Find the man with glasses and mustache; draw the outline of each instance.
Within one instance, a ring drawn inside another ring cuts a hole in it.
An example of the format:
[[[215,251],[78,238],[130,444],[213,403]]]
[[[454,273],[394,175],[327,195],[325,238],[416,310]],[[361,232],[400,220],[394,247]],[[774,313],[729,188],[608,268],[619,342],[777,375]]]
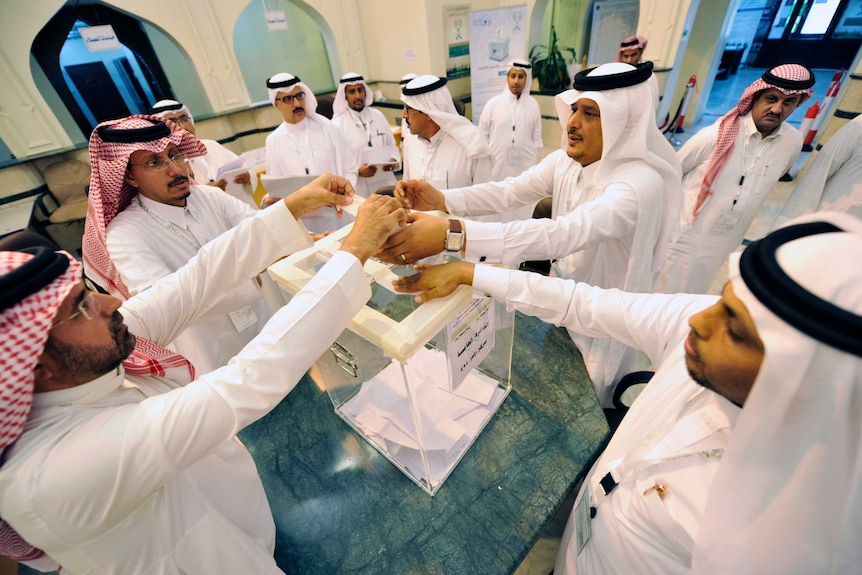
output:
[[[716,122],[693,135],[678,152],[683,174],[684,199],[680,238],[669,247],[665,261],[655,285],[655,291],[665,293],[707,293],[727,256],[741,245],[743,238],[768,193],[792,165],[802,148],[803,135],[784,120],[813,94],[814,75],[807,67],[797,64],[782,64],[766,72],[746,89],[737,105]]]
[[[112,295],[125,299],[140,293],[185,264],[206,244],[257,212],[252,207],[213,187],[191,185],[186,159],[206,154],[206,148],[192,133],[159,117],[142,115],[104,123],[95,129],[90,138],[90,159],[92,167],[88,212],[83,241],[83,256],[87,275]],[[233,289],[233,297],[203,316],[175,339],[173,346],[203,373],[222,366],[255,336],[271,315],[259,280],[249,279]]]
[[[197,377],[185,359],[162,347],[210,309],[232,307],[232,286],[245,283],[273,261],[312,245],[308,232],[298,221],[302,215],[326,205],[344,206],[352,202],[353,189],[345,179],[326,174],[205,245],[187,265],[127,301],[99,292],[82,277],[82,266],[71,255],[46,248],[0,254],[0,553],[44,571],[116,574],[149,573],[184,575],[226,573],[283,574],[273,557],[276,539],[275,523],[254,460],[235,435],[278,405],[372,295],[362,266],[406,214],[395,199],[377,195],[360,206],[354,227],[337,252],[301,292],[271,318],[259,335],[224,367]],[[147,138],[171,133],[163,123],[100,133],[103,145],[124,144],[116,139]]]
[[[606,64],[577,74],[572,89],[555,96],[556,109],[563,131],[561,148],[521,174],[499,181],[440,191],[426,182],[401,180],[394,191],[413,210],[438,210],[469,217],[505,212],[553,196],[552,219],[533,219],[503,223],[463,221],[442,219],[419,213],[410,213],[408,229],[390,237],[380,257],[391,263],[410,263],[445,250],[462,251],[468,261],[506,264],[513,268],[523,261],[556,259],[551,274],[606,288],[617,288],[635,292],[649,292],[665,251],[678,225],[681,196],[679,163],[671,146],[655,126],[657,86],[651,61],[637,66],[621,63]],[[604,407],[611,407],[615,384],[638,367],[637,352],[609,339],[596,339],[570,331]]]
[[[317,113],[317,100],[311,89],[296,76],[286,73],[278,73],[266,81],[269,100],[282,115],[283,121],[266,139],[266,175],[277,177],[297,177],[321,174],[327,172],[346,178],[352,185],[356,184],[358,167],[343,135],[328,119]],[[323,209],[302,219],[311,232],[320,233],[340,228],[346,221],[338,218],[334,210]],[[276,200],[265,196],[263,203],[267,204]]]

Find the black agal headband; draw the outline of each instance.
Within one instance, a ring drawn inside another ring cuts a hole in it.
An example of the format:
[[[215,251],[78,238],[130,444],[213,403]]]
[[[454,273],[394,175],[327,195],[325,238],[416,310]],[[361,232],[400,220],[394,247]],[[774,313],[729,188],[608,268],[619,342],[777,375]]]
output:
[[[634,64],[635,69],[615,74],[596,76],[587,75],[596,69],[596,67],[585,70],[576,74],[573,81],[573,89],[581,92],[590,91],[601,91],[628,87],[639,84],[646,81],[652,73],[653,69],[653,64],[650,60],[644,63]]]
[[[742,279],[750,291],[764,306],[781,319],[801,332],[829,346],[862,358],[862,317],[843,309],[813,294],[794,281],[779,265],[776,254],[779,246],[791,241],[816,234],[843,232],[840,228],[826,222],[810,222],[787,227],[774,231],[762,239],[751,243],[741,256],[739,266]]]
[[[272,89],[284,88],[292,86],[301,82],[300,77],[295,77],[290,79],[278,82],[273,82],[269,78],[266,83],[267,88]]]
[[[447,78],[438,78],[437,80],[428,84],[421,86],[410,88],[406,86],[403,88],[402,93],[407,96],[413,96],[431,92],[440,88],[447,84]]]
[[[163,122],[158,121],[147,127],[128,129],[116,129],[109,125],[100,126],[95,130],[103,142],[112,143],[128,143],[145,142],[157,140],[171,136],[171,129]]]
[[[46,247],[35,247],[18,250],[35,256],[19,267],[7,273],[0,276],[0,311],[6,310],[16,304],[50,284],[67,270],[69,266],[69,259],[64,255]]]

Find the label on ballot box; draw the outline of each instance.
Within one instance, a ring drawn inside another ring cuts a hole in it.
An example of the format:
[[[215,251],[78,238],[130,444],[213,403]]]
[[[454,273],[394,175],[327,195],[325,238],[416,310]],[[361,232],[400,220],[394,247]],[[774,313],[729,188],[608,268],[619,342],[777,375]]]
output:
[[[393,265],[369,259],[364,268],[373,292],[371,298],[314,367],[333,405],[335,413],[369,443],[429,494],[435,494],[479,435],[509,393],[514,314],[488,297],[474,298],[471,288],[463,285],[448,297],[416,304],[412,294],[396,293],[390,284],[396,276],[414,273],[411,265]],[[283,259],[269,268],[270,274],[288,294],[295,294],[331,258],[349,231],[350,225],[316,242],[313,247]],[[452,255],[437,255],[422,263],[444,263]]]

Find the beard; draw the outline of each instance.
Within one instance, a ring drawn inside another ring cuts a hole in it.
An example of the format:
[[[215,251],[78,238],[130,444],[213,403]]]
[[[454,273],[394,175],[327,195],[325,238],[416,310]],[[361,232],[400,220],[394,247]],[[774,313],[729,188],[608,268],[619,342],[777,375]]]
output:
[[[124,329],[122,316],[118,311],[113,314],[109,328],[114,345],[72,345],[59,342],[49,336],[45,348],[62,368],[64,376],[84,382],[100,376],[119,367],[135,348],[136,340],[134,335]]]

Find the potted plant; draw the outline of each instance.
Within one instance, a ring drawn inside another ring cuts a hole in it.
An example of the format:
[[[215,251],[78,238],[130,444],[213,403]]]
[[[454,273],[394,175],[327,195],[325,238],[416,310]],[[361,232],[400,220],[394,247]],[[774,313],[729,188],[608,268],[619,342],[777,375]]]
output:
[[[555,29],[551,25],[550,43],[546,46],[541,44],[533,46],[529,53],[529,59],[533,68],[533,77],[538,79],[540,91],[557,91],[568,88],[571,80],[567,68],[567,61],[562,52],[566,52],[571,55],[568,61],[575,61],[576,55],[574,48],[558,46]]]

